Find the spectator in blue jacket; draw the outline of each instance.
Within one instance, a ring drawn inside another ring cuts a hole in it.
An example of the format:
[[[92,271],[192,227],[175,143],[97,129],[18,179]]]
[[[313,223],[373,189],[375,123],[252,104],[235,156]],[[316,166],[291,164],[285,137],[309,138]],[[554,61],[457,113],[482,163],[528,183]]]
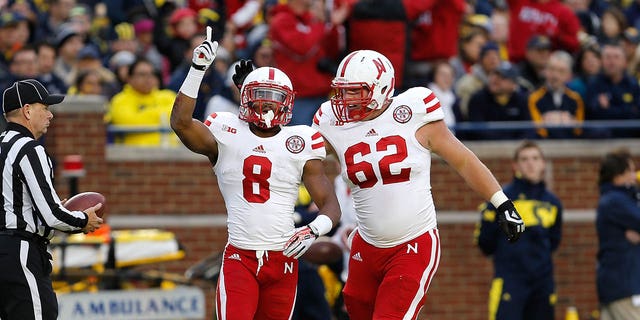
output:
[[[601,320],[640,319],[640,244],[637,237],[640,230],[640,197],[637,187],[637,178],[635,165],[628,149],[618,149],[607,154],[601,162],[598,181],[601,193],[597,209],[596,227],[599,241],[599,248],[597,256],[597,268],[596,272],[598,297],[601,307]]]
[[[488,203],[483,204],[481,221],[476,232],[478,245],[484,254],[493,257],[495,274],[489,296],[489,319],[502,320],[553,320],[556,298],[552,254],[559,246],[561,238],[563,208],[559,199],[546,188],[544,180],[546,165],[542,149],[532,141],[524,141],[515,151],[513,160],[514,180],[504,188],[505,194],[513,201],[524,222],[526,229],[517,243],[509,243],[502,235],[495,218],[495,208]]]
[[[527,95],[521,91],[517,83],[519,76],[517,69],[509,63],[505,62],[496,69],[490,72],[488,78],[488,82],[484,88],[472,95],[469,101],[469,121],[474,122],[479,126],[488,121],[494,122],[501,121],[531,121],[531,117],[527,105]],[[535,135],[535,131],[531,129],[490,130],[476,130],[463,136],[468,139],[488,139],[493,140],[516,139],[533,138]]]
[[[640,119],[640,87],[637,80],[629,75],[626,71],[627,66],[627,62],[624,50],[619,44],[605,44],[602,49],[602,72],[588,85],[586,102],[587,110],[587,120],[629,120]],[[602,137],[637,137],[640,132],[636,129],[605,129],[598,133]]]

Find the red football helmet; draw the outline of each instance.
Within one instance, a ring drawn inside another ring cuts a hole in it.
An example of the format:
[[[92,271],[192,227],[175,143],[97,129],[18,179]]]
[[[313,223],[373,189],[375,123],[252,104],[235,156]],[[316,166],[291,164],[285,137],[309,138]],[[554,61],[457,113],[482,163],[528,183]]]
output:
[[[338,68],[336,76],[331,85],[334,92],[331,102],[334,113],[338,120],[344,122],[349,122],[361,120],[375,110],[382,108],[389,99],[393,96],[395,79],[394,74],[394,69],[391,63],[384,55],[372,50],[360,50],[351,53],[342,60]],[[355,92],[360,92],[360,96],[354,96]],[[369,89],[366,95],[363,89]]]
[[[290,80],[286,74],[277,68],[269,67],[261,67],[251,72],[244,80],[241,90],[241,103],[239,111],[239,118],[263,128],[268,129],[278,125],[285,125],[289,123],[292,117],[292,111],[295,94]]]

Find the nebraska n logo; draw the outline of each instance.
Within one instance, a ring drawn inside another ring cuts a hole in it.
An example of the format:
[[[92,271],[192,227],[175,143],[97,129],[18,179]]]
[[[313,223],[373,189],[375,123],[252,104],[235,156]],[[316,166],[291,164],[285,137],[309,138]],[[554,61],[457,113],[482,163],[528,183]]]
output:
[[[416,255],[418,252],[418,243],[416,242],[412,244],[407,244],[407,249],[406,253],[409,254],[411,252],[415,253]]]
[[[378,59],[372,60],[378,72],[377,78],[375,79],[380,79],[383,72],[387,72],[386,67],[385,67],[383,62],[382,62],[381,58],[376,58]]]
[[[285,262],[284,265],[284,274],[290,273],[293,274],[294,269],[294,265],[293,262]]]

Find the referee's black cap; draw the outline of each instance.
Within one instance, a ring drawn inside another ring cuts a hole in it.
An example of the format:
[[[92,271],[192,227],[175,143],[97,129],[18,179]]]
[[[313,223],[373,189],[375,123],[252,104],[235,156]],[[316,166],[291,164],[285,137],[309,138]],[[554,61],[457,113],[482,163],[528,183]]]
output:
[[[65,97],[64,95],[56,94],[49,94],[48,90],[38,81],[34,79],[15,81],[14,84],[5,90],[3,94],[3,111],[5,114],[13,110],[21,108],[26,104],[39,103],[46,105],[54,105],[62,102]]]

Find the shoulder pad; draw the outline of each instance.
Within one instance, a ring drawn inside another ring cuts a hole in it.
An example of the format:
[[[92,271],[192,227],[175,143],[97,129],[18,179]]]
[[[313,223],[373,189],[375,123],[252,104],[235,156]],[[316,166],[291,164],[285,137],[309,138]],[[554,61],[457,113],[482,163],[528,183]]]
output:
[[[438,120],[444,119],[444,113],[441,107],[440,102],[433,91],[425,87],[413,87],[394,98],[394,105],[405,105],[411,108],[413,114],[426,123]]]
[[[302,142],[302,149],[308,149],[311,158],[324,159],[326,154],[324,139],[320,132],[313,128],[305,125],[294,126],[286,127],[288,130],[287,135],[291,136],[287,140],[287,147],[291,152],[298,153],[291,150],[298,148]],[[303,141],[297,141],[294,139],[299,139],[301,137]]]
[[[209,127],[214,123],[228,123],[232,121],[235,121],[235,119],[238,119],[237,115],[227,112],[215,112],[213,113],[212,113],[205,119],[204,124]]]
[[[330,122],[333,117],[333,112],[330,101],[323,102],[320,106],[314,116],[312,124],[312,127],[316,129],[322,125],[324,125]]]

